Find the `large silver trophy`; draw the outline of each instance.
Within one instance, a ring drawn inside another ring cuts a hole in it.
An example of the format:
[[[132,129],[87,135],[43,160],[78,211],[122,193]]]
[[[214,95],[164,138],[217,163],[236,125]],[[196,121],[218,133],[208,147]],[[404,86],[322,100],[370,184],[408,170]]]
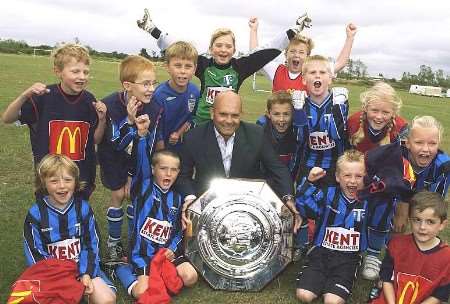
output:
[[[294,219],[291,212],[281,201],[264,180],[217,179],[212,182],[211,187],[188,208],[188,216],[192,221],[192,237],[186,237],[186,256],[205,279],[214,289],[241,291],[257,291],[261,289],[280,273],[292,260],[292,245],[293,239],[292,232]]]

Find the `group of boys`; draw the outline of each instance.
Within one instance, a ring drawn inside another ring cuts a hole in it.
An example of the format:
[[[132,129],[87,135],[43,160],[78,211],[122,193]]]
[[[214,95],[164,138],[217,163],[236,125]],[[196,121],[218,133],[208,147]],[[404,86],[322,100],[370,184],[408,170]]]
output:
[[[80,170],[80,179],[89,186],[80,195],[87,200],[94,189],[96,158],[94,144],[98,144],[97,154],[104,186],[112,191],[107,214],[109,235],[107,244],[109,260],[120,261],[124,256],[121,241],[123,216],[122,203],[129,194],[132,201],[126,212],[129,219],[129,247],[128,262],[115,268],[115,273],[130,294],[144,302],[146,296],[151,297],[157,290],[149,290],[149,266],[158,267],[156,257],[159,252],[176,266],[176,272],[184,285],[191,286],[197,281],[197,274],[180,252],[182,197],[171,189],[180,169],[180,160],[176,153],[182,143],[184,133],[192,127],[200,93],[190,81],[196,70],[198,53],[189,43],[177,42],[165,49],[167,69],[171,79],[157,87],[155,68],[151,62],[139,56],[129,56],[120,63],[120,80],[124,89],[98,101],[86,89],[89,72],[89,57],[85,49],[76,45],[67,45],[55,51],[55,70],[62,82],[57,85],[34,84],[9,105],[2,117],[4,122],[13,122],[18,119],[29,126],[34,160],[37,165],[46,154],[64,154],[76,162]],[[310,302],[322,294],[326,303],[343,303],[350,296],[361,254],[367,247],[367,215],[370,199],[360,199],[358,195],[363,188],[366,171],[363,153],[348,149],[346,134],[348,110],[348,93],[344,90],[331,90],[332,71],[327,59],[321,56],[309,56],[302,65],[302,76],[307,93],[293,98],[288,92],[275,92],[269,99],[264,132],[280,154],[280,158],[291,170],[292,176],[297,182],[296,211],[302,219],[313,218],[316,222],[312,248],[308,253],[308,260],[299,276],[297,284],[297,297],[304,302]],[[436,236],[446,225],[446,208],[442,198],[433,197],[434,204],[423,204],[432,198],[420,194],[413,199],[410,211],[413,235],[390,243],[386,260],[382,268],[383,291],[388,299],[395,298],[394,290],[407,290],[410,282],[427,286],[425,291],[416,287],[412,300],[448,297],[449,282],[435,286],[417,272],[413,278],[407,276],[396,264],[403,247],[419,255],[419,250],[434,250],[445,246]],[[169,290],[172,285],[164,277],[159,279]],[[412,237],[419,248],[412,246]],[[392,280],[392,274],[399,276]]]

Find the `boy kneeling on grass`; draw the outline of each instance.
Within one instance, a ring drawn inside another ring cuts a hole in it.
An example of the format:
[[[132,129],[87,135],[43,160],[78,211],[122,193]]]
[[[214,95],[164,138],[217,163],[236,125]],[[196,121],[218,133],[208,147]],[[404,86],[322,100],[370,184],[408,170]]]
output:
[[[368,204],[367,200],[358,200],[357,195],[358,191],[363,189],[364,184],[363,179],[366,173],[363,153],[355,150],[348,150],[337,159],[335,178],[338,185],[331,185],[321,188],[315,185],[318,180],[325,177],[327,173],[322,168],[313,167],[297,188],[296,206],[302,219],[310,218],[316,220],[316,230],[314,235],[313,246],[307,255],[308,261],[302,269],[297,279],[297,287],[296,294],[298,299],[308,303],[323,295],[324,303],[344,303],[351,293],[357,270],[361,260],[360,253],[367,249],[367,216]]]
[[[437,236],[444,230],[447,224],[447,204],[439,193],[424,191],[414,195],[410,203],[410,216],[411,234],[403,235],[395,234],[388,244],[387,251],[381,266],[380,275],[382,282],[382,293],[370,303],[376,304],[387,303],[439,303],[448,301],[450,293],[450,249],[446,243]]]
[[[149,116],[145,114],[137,117],[135,121],[139,138],[137,148],[137,168],[136,181],[131,189],[135,211],[133,223],[133,229],[129,244],[129,261],[131,265],[118,265],[113,274],[117,276],[130,295],[138,299],[138,303],[168,303],[170,297],[167,291],[173,294],[179,292],[182,286],[193,286],[197,280],[197,275],[196,271],[183,255],[181,243],[182,239],[181,214],[183,199],[181,195],[170,189],[177,178],[180,168],[180,159],[174,152],[163,150],[156,152],[151,159],[147,150],[150,143],[148,128],[150,124]]]
[[[42,194],[31,207],[27,214],[24,225],[24,250],[26,262],[29,267],[15,284],[23,284],[25,279],[29,282],[26,289],[31,293],[34,300],[30,299],[33,303],[77,303],[83,294],[87,297],[89,303],[116,303],[115,287],[101,270],[99,266],[99,243],[97,226],[93,212],[88,202],[81,198],[80,191],[84,188],[85,182],[80,181],[80,171],[77,165],[66,156],[50,154],[43,158],[36,168],[36,190]],[[37,282],[38,286],[31,286]]]

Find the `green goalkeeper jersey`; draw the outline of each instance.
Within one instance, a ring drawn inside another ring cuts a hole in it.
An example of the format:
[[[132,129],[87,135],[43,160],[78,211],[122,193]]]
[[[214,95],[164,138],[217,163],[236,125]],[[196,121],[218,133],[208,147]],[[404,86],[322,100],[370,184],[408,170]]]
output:
[[[289,40],[296,34],[292,29],[287,31],[269,43],[269,46],[257,49],[250,53],[237,58],[233,57],[229,63],[225,65],[220,65],[216,64],[211,56],[207,55],[199,55],[195,75],[200,79],[201,85],[200,94],[201,94],[194,120],[195,124],[199,124],[210,120],[210,115],[209,108],[213,105],[215,96],[221,91],[230,90],[238,91],[244,80],[260,69],[269,62],[281,54],[281,50],[287,47]],[[165,50],[171,43],[176,42],[167,33],[163,33],[156,28],[151,31],[152,36],[158,39],[158,45],[161,50]]]

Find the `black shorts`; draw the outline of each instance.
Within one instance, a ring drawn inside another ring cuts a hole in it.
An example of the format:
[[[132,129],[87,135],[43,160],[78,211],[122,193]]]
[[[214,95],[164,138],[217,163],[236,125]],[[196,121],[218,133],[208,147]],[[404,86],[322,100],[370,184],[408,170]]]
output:
[[[100,167],[100,173],[102,184],[108,189],[113,191],[118,190],[126,185],[129,174],[130,164],[129,156],[125,152],[121,151],[109,151],[105,150],[98,150],[97,156]]]
[[[304,289],[310,291],[318,296],[328,293],[334,294],[346,300],[350,296],[353,285],[356,278],[357,269],[361,262],[361,257],[359,253],[347,253],[331,250],[321,247],[313,247],[308,254],[308,260],[299,273],[297,280],[297,289]]]

